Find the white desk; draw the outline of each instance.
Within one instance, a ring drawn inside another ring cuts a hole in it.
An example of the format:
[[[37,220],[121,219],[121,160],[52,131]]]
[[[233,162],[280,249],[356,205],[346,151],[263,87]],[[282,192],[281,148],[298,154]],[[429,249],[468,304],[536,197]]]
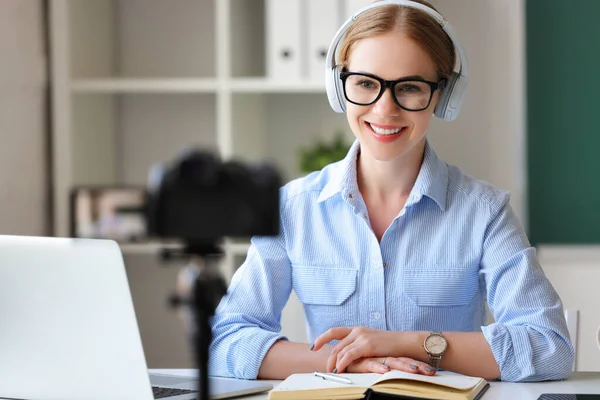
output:
[[[543,393],[566,393],[589,394],[600,394],[600,372],[574,372],[568,380],[564,381],[527,383],[491,382],[491,388],[483,396],[482,400],[535,400]],[[159,373],[192,376],[195,376],[195,370],[160,369],[150,371]],[[239,399],[251,400],[263,400],[267,399],[267,393],[243,397]],[[281,381],[267,381],[273,383],[274,387]]]

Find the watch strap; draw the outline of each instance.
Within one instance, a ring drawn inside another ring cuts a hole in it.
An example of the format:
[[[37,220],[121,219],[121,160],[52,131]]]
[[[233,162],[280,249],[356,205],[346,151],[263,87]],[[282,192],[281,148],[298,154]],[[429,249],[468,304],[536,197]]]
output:
[[[429,355],[429,365],[435,369],[439,369],[440,362],[441,360],[441,356],[433,356]]]

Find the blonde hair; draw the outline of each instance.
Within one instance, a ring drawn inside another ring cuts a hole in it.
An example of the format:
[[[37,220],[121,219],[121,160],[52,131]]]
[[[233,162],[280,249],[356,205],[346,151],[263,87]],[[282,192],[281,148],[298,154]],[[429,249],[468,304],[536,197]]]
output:
[[[421,46],[428,54],[435,64],[439,79],[448,78],[454,70],[456,59],[455,49],[452,40],[438,23],[426,13],[417,9],[396,5],[388,5],[369,10],[361,15],[357,19],[349,28],[343,40],[339,54],[338,68],[347,69],[350,56],[354,47],[359,40],[372,37],[390,32],[394,30],[405,34]],[[435,10],[426,0],[411,0],[424,5]]]

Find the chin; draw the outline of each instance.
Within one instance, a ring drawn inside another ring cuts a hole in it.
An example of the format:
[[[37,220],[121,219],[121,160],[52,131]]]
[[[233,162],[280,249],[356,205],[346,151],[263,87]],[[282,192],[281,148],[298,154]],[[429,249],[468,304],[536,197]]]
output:
[[[392,152],[388,151],[386,152],[378,151],[374,152],[370,151],[369,153],[372,158],[380,162],[389,162],[393,161],[397,159],[406,153],[405,151],[400,151]]]

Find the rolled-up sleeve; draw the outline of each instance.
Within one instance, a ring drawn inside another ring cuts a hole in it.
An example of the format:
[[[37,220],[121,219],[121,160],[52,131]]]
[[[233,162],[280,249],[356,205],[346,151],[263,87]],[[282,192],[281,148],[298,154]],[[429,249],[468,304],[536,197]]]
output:
[[[571,371],[574,358],[574,351],[569,335],[560,298],[543,272],[536,255],[510,205],[508,194],[503,202],[491,212],[490,222],[487,228],[481,263],[481,271],[485,279],[488,295],[488,304],[496,322],[482,328],[483,334],[490,345],[501,372],[501,381],[532,381],[557,380],[566,378]]]
[[[252,379],[256,379],[263,359],[270,348],[277,340],[286,338],[280,334],[281,328],[281,313],[290,295],[292,286],[290,264],[285,249],[283,233],[276,237],[256,237],[252,239],[245,263],[235,272],[227,293],[223,298],[211,320],[213,338],[209,351],[209,375]]]

